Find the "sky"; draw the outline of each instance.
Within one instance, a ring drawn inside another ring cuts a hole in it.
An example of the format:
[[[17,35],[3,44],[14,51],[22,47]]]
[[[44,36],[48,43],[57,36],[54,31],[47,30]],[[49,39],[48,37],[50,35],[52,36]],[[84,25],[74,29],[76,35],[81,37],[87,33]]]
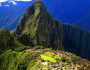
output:
[[[15,1],[13,2],[18,1],[33,1],[31,0],[0,0],[0,2],[3,2],[10,1],[8,2]]]
[[[12,3],[13,5],[17,5],[17,1],[21,1],[26,2],[33,1],[31,0],[0,0],[0,6],[4,6],[9,7],[9,3]],[[6,2],[8,3],[4,5],[1,4],[5,2]]]
[[[84,29],[87,30],[89,30],[90,32],[90,0],[42,0],[44,3],[47,9],[52,15],[55,19],[59,19],[60,20],[64,23],[69,23]],[[18,15],[20,16],[18,20],[20,19],[20,18],[28,7],[29,7],[34,0],[0,0],[0,17],[2,16],[3,17],[2,19],[5,18],[3,16],[6,16],[6,14],[8,18],[8,15],[7,15],[10,10],[11,13],[13,10],[13,13],[18,12],[14,15]],[[13,25],[15,29],[16,24],[16,22],[15,25]],[[9,12],[10,16],[12,13],[10,14]],[[3,26],[3,21],[2,24]],[[11,30],[14,28],[10,29]],[[3,20],[0,21],[1,22]],[[1,23],[0,25],[1,27]],[[21,10],[18,10],[19,9]]]
[[[89,30],[90,32],[90,0],[43,0],[43,1],[45,4],[47,8],[48,9],[55,19],[59,19],[60,20],[64,23],[69,23],[84,29],[87,30]]]

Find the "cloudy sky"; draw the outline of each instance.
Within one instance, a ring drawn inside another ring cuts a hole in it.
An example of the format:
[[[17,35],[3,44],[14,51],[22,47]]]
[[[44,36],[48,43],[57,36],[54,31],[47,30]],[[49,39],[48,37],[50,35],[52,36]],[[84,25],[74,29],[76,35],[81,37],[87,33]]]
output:
[[[13,5],[17,5],[17,1],[25,1],[23,2],[33,1],[31,0],[0,0],[0,6],[4,6],[9,7],[9,3],[12,3]],[[8,3],[4,5],[1,4],[5,2],[6,2]]]

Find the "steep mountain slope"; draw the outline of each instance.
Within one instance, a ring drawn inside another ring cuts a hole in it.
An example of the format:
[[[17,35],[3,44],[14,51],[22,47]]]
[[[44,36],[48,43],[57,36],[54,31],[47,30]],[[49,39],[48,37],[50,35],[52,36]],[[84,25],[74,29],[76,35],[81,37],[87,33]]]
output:
[[[90,33],[84,30],[69,24],[62,24],[62,22],[58,20],[55,20],[46,9],[43,3],[39,0],[36,1],[28,8],[23,16],[20,21],[15,30],[14,35],[14,36],[18,35],[19,36],[26,34],[30,39],[31,40],[30,43],[32,43],[33,46],[37,45],[41,45],[45,47],[51,47],[54,48],[52,49],[63,50],[74,53],[80,56],[90,60],[90,54],[89,56],[90,46],[89,48],[90,44]],[[26,41],[27,40],[23,41],[26,42]]]
[[[90,53],[89,55],[90,51],[90,32],[88,32],[84,30],[69,24],[65,24],[64,27],[64,35],[65,35],[64,39],[64,43],[63,43],[66,51],[69,51],[76,54],[81,56],[82,57],[86,58],[90,60]]]
[[[62,24],[62,28],[60,30],[61,24],[58,24],[61,22],[55,22],[58,23],[57,28],[58,32],[57,30],[57,33],[61,32],[63,33],[58,35],[60,36],[64,36],[62,38],[62,42],[64,50],[70,52],[74,53],[80,56],[90,60],[90,53],[89,55],[90,47],[90,32],[84,31],[86,30],[80,29],[80,28],[67,23],[66,24]]]
[[[28,6],[29,8],[29,5],[33,2],[26,2],[20,1],[22,2],[17,1],[17,3],[16,1],[17,5],[14,5],[11,3],[6,2],[2,3],[2,7],[1,5],[0,7],[1,11],[0,12],[0,29],[6,28],[10,31],[14,29],[15,29],[16,26],[21,17],[27,8]],[[7,5],[8,3],[9,7],[3,6],[3,5]],[[4,3],[5,3],[6,4],[4,4]]]
[[[41,45],[48,47],[52,45],[51,43],[53,43],[50,41],[53,41],[52,38],[55,39],[53,38],[57,36],[53,36],[55,35],[55,30],[56,32],[55,28],[56,30],[55,22],[51,15],[50,14],[46,9],[44,5],[41,1],[35,1],[26,11],[24,15],[17,26],[15,33],[15,35],[17,35],[24,34],[24,33],[29,35],[32,40],[34,45],[38,45],[36,44]]]

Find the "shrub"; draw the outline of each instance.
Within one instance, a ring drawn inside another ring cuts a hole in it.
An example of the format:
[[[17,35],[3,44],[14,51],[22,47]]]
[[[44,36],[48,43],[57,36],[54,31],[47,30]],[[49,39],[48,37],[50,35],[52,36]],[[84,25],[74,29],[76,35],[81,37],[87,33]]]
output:
[[[44,47],[42,46],[36,46],[32,49],[44,49]]]
[[[31,70],[31,67],[34,66],[38,56],[34,53],[31,51],[30,51],[16,52],[11,50],[7,50],[4,54],[0,55],[0,69],[3,70]],[[35,58],[35,56],[36,56],[36,57]]]
[[[17,40],[21,43],[27,46],[33,45],[32,44],[32,43],[30,38],[28,34],[21,34],[23,35],[17,36]]]

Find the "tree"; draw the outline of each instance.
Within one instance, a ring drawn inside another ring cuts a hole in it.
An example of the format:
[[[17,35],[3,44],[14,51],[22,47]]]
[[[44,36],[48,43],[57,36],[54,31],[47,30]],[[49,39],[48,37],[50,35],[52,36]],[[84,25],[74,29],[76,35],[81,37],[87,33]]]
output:
[[[4,46],[6,49],[10,43],[11,38],[12,38],[9,31],[6,29],[4,29],[0,31],[0,45]]]
[[[31,39],[28,34],[23,34],[19,36],[17,36],[18,41],[23,44],[27,46],[32,46],[32,42]]]

